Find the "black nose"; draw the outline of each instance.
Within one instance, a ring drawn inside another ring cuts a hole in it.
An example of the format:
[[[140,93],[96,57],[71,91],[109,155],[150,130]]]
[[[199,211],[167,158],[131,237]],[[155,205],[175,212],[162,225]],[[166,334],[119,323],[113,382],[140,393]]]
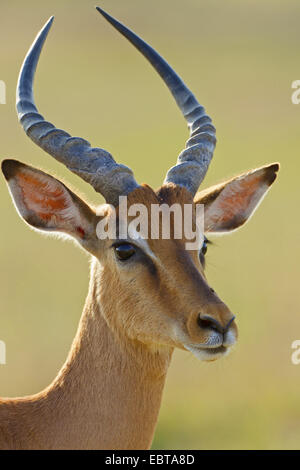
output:
[[[198,324],[201,328],[206,329],[211,329],[223,334],[227,332],[230,326],[234,320],[236,316],[232,316],[232,317],[228,322],[225,327],[222,326],[220,322],[210,315],[206,314],[200,314],[198,317]]]

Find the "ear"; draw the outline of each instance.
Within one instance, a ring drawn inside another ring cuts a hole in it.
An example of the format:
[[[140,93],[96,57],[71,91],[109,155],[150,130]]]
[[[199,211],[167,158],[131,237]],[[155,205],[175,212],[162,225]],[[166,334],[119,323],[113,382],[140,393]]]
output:
[[[14,160],[6,160],[2,162],[2,171],[7,181],[12,198],[20,215],[28,224],[37,229],[48,232],[60,232],[75,238],[83,247],[89,251],[93,251],[93,247],[96,242],[96,228],[97,218],[92,209],[62,183],[53,177],[41,171]]]
[[[197,194],[194,200],[195,204],[204,204],[204,222],[205,232],[220,233],[225,232],[229,232],[238,228],[242,225],[249,219],[256,209],[271,185],[276,178],[276,174],[279,169],[279,164],[275,163],[243,174],[228,181],[212,187]]]

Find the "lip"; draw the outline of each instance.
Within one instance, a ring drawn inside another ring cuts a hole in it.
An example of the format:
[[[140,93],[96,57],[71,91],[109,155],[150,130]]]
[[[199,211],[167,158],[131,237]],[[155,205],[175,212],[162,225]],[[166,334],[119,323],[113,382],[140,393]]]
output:
[[[209,354],[213,355],[218,354],[225,354],[228,350],[228,348],[222,345],[221,346],[214,348],[199,348],[199,349],[204,351]]]
[[[203,361],[214,361],[222,357],[223,357],[229,352],[230,348],[223,345],[215,347],[208,347],[192,346],[185,344],[185,349],[193,353],[194,356]]]

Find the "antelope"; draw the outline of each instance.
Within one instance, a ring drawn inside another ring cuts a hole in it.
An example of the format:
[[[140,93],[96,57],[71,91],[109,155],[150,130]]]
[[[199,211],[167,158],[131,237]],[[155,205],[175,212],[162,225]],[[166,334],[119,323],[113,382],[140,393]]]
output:
[[[249,219],[275,179],[280,164],[275,163],[254,169],[202,191],[197,191],[208,170],[216,143],[216,132],[211,119],[181,79],[162,57],[137,35],[97,6],[97,11],[148,60],[166,84],[188,124],[190,136],[175,165],[169,170],[161,187],[157,191],[145,184],[138,184],[129,168],[116,162],[108,152],[100,148],[92,148],[86,140],[71,136],[44,119],[38,112],[33,95],[33,81],[40,54],[53,21],[52,16],[37,36],[22,65],[17,88],[17,110],[20,123],[33,142],[93,187],[107,201],[98,210],[85,202],[62,182],[38,169],[11,159],[2,161],[2,170],[18,213],[28,225],[39,231],[64,235],[75,240],[79,246],[90,254],[92,259],[89,291],[77,333],[66,361],[55,379],[45,390],[30,396],[0,399],[0,449],[150,449],[158,417],[166,375],[174,348],[190,351],[202,361],[214,361],[226,355],[238,339],[235,316],[209,285],[204,270],[207,236],[235,231]],[[127,196],[128,210],[135,204],[142,204],[149,209],[154,204],[192,205],[194,222],[197,207],[201,204],[204,209],[203,243],[199,249],[187,250],[184,237],[176,240],[173,229],[171,239],[134,237],[129,234],[124,238],[100,239],[96,233],[97,224],[115,210],[120,224],[119,199]]]

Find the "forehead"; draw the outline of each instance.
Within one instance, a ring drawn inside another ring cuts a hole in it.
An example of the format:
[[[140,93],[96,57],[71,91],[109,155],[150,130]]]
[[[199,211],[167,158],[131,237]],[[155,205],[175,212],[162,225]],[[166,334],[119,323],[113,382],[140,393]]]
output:
[[[174,204],[178,204],[182,206],[185,204],[193,204],[193,198],[191,193],[183,187],[178,186],[172,183],[168,183],[168,184],[161,186],[158,190],[154,191],[151,187],[145,184],[142,185],[133,191],[128,195],[128,206],[138,203],[143,204],[150,209],[152,204],[166,204],[170,206]]]
[[[196,229],[195,218],[195,207],[191,193],[184,188],[175,185],[171,183],[163,186],[155,191],[147,185],[141,186],[128,195],[126,202],[127,208],[127,216],[129,238],[134,238],[138,244],[142,244],[143,248],[150,250],[154,253],[162,250],[166,255],[170,255],[175,249],[178,253],[186,251],[186,243],[192,240],[186,237],[189,226],[194,233]],[[141,234],[141,227],[137,224],[131,222],[137,222],[137,217],[141,222],[146,219],[147,231],[146,237]],[[124,211],[121,206],[117,209],[118,223],[119,227],[121,221],[124,216]],[[167,210],[163,214],[161,210],[163,207]]]

